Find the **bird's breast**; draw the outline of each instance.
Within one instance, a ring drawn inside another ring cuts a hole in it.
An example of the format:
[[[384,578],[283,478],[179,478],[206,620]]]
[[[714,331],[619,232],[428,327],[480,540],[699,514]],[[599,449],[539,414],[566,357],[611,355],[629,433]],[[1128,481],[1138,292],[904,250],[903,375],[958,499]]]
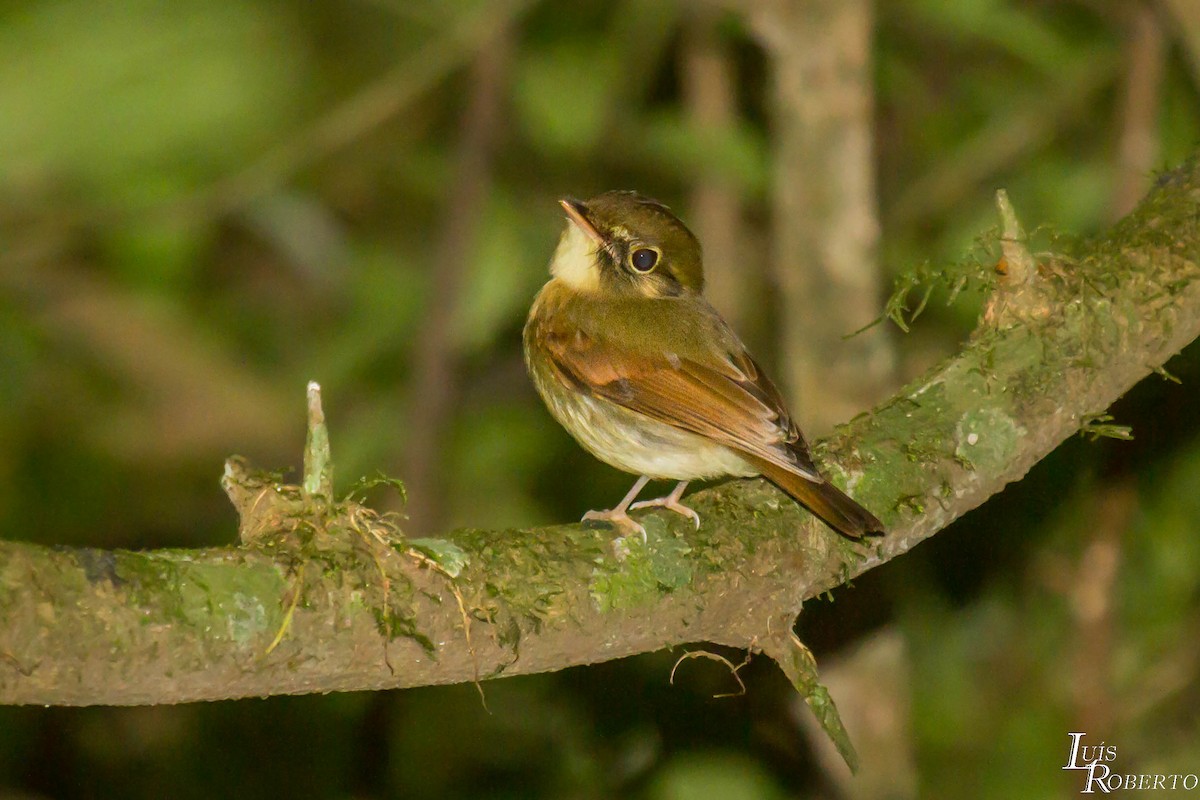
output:
[[[653,420],[604,400],[568,389],[553,400],[546,399],[551,412],[585,449],[601,460],[621,470],[658,479],[689,480],[712,478],[727,475],[754,475],[758,472],[731,449],[699,435]]]
[[[534,384],[553,417],[592,455],[610,465],[636,475],[646,475],[656,479],[687,480],[711,478],[728,475],[747,476],[759,473],[734,451],[707,438],[652,419],[564,383],[537,344],[526,336],[526,358]]]

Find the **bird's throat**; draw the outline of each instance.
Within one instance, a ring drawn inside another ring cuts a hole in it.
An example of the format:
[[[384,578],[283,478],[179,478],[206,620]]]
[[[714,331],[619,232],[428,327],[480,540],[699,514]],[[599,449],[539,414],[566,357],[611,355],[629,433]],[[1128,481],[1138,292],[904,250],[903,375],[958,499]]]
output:
[[[550,265],[550,270],[553,275],[573,290],[583,293],[597,293],[600,288],[600,268],[598,263],[596,242],[576,225],[572,224],[567,227],[559,241]]]

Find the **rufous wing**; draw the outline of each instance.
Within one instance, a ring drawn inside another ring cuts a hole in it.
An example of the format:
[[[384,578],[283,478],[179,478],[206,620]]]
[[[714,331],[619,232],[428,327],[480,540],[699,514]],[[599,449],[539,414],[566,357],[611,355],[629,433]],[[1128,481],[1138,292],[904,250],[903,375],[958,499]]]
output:
[[[800,431],[790,417],[776,388],[731,333],[724,340],[728,345],[687,359],[674,352],[656,352],[622,346],[604,336],[577,329],[543,330],[542,341],[560,378],[581,390],[648,417],[703,436],[735,450],[781,488],[843,534],[856,538],[866,533],[884,530],[877,519],[823,478],[816,469]]]

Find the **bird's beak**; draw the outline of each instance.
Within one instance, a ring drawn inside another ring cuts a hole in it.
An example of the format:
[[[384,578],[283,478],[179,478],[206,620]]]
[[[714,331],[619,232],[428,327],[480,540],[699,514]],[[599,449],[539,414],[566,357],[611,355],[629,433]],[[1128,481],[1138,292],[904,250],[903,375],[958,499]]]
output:
[[[587,208],[581,201],[571,198],[564,198],[559,201],[566,213],[569,220],[597,244],[601,248],[606,247],[606,240],[586,217]]]

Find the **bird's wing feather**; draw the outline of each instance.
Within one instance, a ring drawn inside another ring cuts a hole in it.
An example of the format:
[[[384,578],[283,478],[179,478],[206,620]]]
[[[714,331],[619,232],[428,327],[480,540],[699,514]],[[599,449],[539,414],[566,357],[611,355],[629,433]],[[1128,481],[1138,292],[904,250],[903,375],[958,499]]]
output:
[[[789,415],[778,391],[737,340],[713,312],[725,335],[707,352],[693,352],[687,356],[665,349],[661,352],[640,348],[622,347],[600,332],[550,325],[540,338],[559,377],[590,394],[669,425],[707,437],[734,450],[753,455],[818,483],[824,483],[811,459],[805,441]]]

